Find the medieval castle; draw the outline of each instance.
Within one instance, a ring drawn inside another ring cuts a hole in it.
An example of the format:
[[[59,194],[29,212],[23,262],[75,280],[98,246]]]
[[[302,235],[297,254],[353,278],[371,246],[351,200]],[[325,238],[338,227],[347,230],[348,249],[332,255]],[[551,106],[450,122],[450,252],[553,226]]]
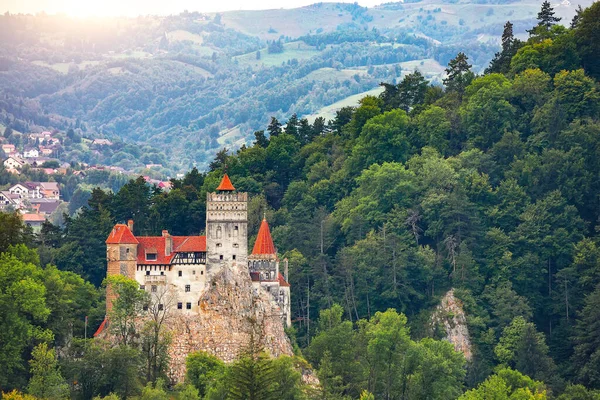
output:
[[[248,193],[237,192],[226,173],[215,192],[207,194],[206,236],[171,236],[166,230],[159,237],[146,237],[134,236],[132,219],[126,224],[116,224],[106,241],[107,249],[107,275],[123,275],[136,280],[142,289],[154,293],[170,291],[174,298],[174,313],[200,313],[200,298],[207,289],[212,277],[226,266],[245,269],[250,276],[254,291],[264,291],[270,294],[271,301],[280,310],[283,323],[289,327],[291,323],[290,302],[290,286],[288,281],[286,262],[284,274],[280,272],[279,261],[266,218],[262,221],[252,253],[248,256],[248,220],[247,215]],[[111,310],[114,295],[108,291],[106,300],[107,314]]]

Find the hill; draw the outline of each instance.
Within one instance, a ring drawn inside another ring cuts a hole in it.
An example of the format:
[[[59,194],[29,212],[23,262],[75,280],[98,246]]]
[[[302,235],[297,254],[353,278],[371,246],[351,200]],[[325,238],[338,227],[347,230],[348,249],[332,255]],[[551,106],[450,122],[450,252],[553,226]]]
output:
[[[253,132],[266,124],[272,115],[284,121],[295,113],[302,117],[319,113],[323,109],[356,94],[375,89],[381,81],[393,82],[416,68],[439,83],[443,66],[460,50],[465,51],[476,71],[482,71],[496,51],[504,20],[513,20],[516,35],[523,36],[535,17],[540,4],[530,1],[468,1],[425,0],[414,2],[385,4],[372,9],[351,4],[319,3],[304,8],[205,14],[190,12],[164,17],[82,19],[45,15],[0,15],[0,122],[19,131],[74,128],[85,137],[106,137],[140,146],[148,146],[161,155],[154,158],[166,161],[162,173],[168,176],[197,164],[202,169],[224,144],[236,147],[251,140]],[[140,171],[145,166],[138,153],[120,150],[108,151],[97,157],[87,149],[75,146],[64,149],[64,161],[98,162]],[[566,1],[555,8],[566,24],[575,13],[575,7]],[[231,138],[231,130],[238,132]]]

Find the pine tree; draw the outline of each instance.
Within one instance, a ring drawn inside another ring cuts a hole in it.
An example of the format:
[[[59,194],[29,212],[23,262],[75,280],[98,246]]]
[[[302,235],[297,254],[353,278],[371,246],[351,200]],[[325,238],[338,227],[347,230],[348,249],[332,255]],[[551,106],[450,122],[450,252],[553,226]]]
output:
[[[298,127],[299,123],[298,118],[296,113],[294,113],[290,118],[287,123],[285,129],[285,133],[293,136],[297,138],[298,138]]]
[[[443,82],[448,91],[452,91],[458,93],[460,99],[461,99],[465,89],[475,76],[470,70],[472,65],[468,64],[468,58],[464,53],[459,52],[456,57],[450,61],[446,69],[447,77]]]
[[[501,73],[505,74],[509,72],[511,59],[514,56],[521,45],[521,41],[520,41],[514,37],[513,28],[513,24],[508,20],[504,26],[502,37],[502,48],[500,52],[496,53],[489,66],[485,71],[486,74],[493,73]]]
[[[229,398],[235,400],[274,400],[278,398],[274,388],[276,378],[273,362],[265,352],[261,344],[257,341],[257,337],[260,337],[260,333],[255,332],[256,326],[253,326],[250,336],[250,340],[247,347],[242,353],[240,358],[231,366],[229,388]]]
[[[259,130],[261,131],[257,131],[253,134],[255,135],[255,140],[254,144],[259,147],[264,148],[268,147],[269,141],[265,135],[265,131],[263,130]]]
[[[542,3],[542,7],[537,17],[538,21],[538,26],[545,26],[548,30],[554,25],[559,22],[560,22],[561,18],[554,16],[555,12],[548,0],[546,0]]]
[[[423,75],[417,70],[412,73],[407,75],[398,86],[398,99],[399,107],[408,113],[416,104],[421,104],[424,100],[428,84]]]
[[[275,137],[282,133],[282,128],[281,130],[282,125],[275,117],[271,117],[271,120],[267,128],[267,130],[269,133],[270,137]]]
[[[532,36],[538,36],[549,31],[556,23],[560,22],[561,18],[554,16],[555,12],[548,0],[545,0],[542,4],[541,9],[537,16],[538,24],[532,29],[527,32]]]

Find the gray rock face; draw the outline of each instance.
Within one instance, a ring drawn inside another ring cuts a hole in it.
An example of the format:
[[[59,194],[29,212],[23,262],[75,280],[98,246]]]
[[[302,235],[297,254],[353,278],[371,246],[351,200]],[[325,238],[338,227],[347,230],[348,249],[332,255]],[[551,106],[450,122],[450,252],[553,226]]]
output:
[[[455,350],[464,354],[466,360],[469,361],[472,359],[472,350],[470,338],[462,302],[454,296],[454,289],[450,289],[442,299],[440,303],[437,307],[432,316],[432,322],[433,326],[440,325],[444,328],[445,334],[445,339],[454,345]]]
[[[260,345],[272,356],[293,355],[293,350],[284,329],[281,317],[281,310],[271,301],[268,293],[253,288],[249,275],[236,268],[225,267],[210,279],[208,290],[200,297],[200,312],[195,315],[179,315],[169,320],[168,329],[173,337],[170,350],[171,362],[171,376],[174,381],[182,381],[185,375],[185,359],[189,353],[200,350],[214,355],[227,363],[234,361],[242,350],[250,343],[252,333],[258,340]]]

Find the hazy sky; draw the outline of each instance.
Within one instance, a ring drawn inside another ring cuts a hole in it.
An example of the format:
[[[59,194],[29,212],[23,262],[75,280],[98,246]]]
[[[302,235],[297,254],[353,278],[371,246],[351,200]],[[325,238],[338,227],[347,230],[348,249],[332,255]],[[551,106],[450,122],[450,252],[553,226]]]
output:
[[[36,13],[42,11],[49,13],[64,13],[75,16],[104,16],[121,15],[136,16],[142,14],[176,14],[184,10],[207,12],[247,9],[292,8],[311,4],[320,1],[316,0],[0,0],[0,12],[23,13]],[[359,0],[358,3],[364,6],[373,6],[383,2],[379,0]],[[356,0],[336,0],[338,1],[351,3]]]

